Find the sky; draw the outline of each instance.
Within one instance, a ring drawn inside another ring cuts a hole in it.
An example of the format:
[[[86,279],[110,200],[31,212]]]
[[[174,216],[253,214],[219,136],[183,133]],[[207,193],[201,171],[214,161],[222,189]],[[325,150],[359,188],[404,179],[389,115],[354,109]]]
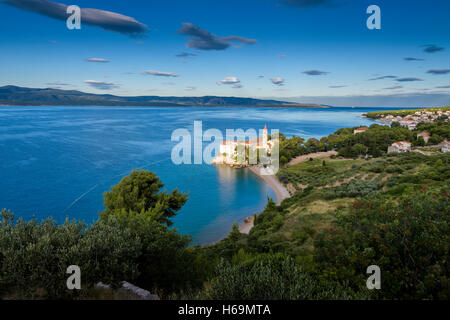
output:
[[[307,103],[311,102],[341,106],[429,106],[450,105],[450,1],[389,0],[385,1],[347,0],[145,0],[88,0],[74,0],[67,2],[40,0],[0,0],[0,86],[13,85],[36,88],[53,88],[78,90],[91,93],[130,96],[144,95],[173,96],[201,96],[208,95],[271,98]],[[69,30],[66,25],[66,5],[78,5],[81,9],[81,29]],[[366,22],[371,15],[366,12],[370,4],[380,7],[381,29],[368,29]]]

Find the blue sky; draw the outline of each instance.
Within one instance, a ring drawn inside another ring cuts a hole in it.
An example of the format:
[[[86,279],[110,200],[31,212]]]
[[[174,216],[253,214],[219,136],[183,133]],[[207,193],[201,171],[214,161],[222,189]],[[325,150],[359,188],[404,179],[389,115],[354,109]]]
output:
[[[338,105],[364,105],[371,106],[383,104],[413,106],[419,103],[433,105],[450,104],[450,2],[401,0],[378,1],[334,0],[200,0],[128,1],[78,0],[64,4],[109,11],[126,16],[111,27],[95,12],[82,22],[82,30],[68,30],[65,21],[48,17],[48,11],[54,7],[57,15],[59,1],[33,0],[0,0],[0,85],[14,85],[43,88],[50,87],[120,95],[202,96],[211,95],[288,99],[294,101],[324,103]],[[381,8],[381,30],[368,30],[366,8],[374,3]]]

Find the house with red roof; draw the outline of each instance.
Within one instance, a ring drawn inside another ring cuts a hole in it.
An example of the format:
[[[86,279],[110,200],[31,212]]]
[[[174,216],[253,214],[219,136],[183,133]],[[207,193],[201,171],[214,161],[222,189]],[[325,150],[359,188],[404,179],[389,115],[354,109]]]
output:
[[[393,143],[389,148],[388,146],[388,153],[392,153],[397,152],[397,153],[410,152],[411,150],[411,143],[407,141],[399,141],[401,142],[397,142]]]
[[[417,134],[417,140],[420,136],[421,137],[424,139],[425,143],[429,143],[428,142],[430,138],[430,134],[427,132],[423,132],[419,134]]]
[[[354,134],[362,133],[367,131],[368,129],[368,128],[364,126],[359,128],[358,128],[354,130]]]

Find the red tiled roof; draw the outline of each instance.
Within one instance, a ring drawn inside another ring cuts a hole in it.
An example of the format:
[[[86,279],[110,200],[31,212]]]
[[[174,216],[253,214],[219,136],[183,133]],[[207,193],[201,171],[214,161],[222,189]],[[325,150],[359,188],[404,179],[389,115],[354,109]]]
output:
[[[225,145],[231,142],[237,142],[237,140],[224,140],[222,143],[222,145]]]
[[[404,144],[412,144],[410,142],[406,141],[401,141],[399,142],[393,143],[399,146],[402,146]]]

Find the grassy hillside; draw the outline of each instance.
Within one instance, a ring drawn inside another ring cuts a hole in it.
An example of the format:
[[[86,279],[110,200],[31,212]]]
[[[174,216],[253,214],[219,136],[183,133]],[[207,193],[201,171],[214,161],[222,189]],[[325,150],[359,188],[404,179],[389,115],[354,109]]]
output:
[[[365,160],[336,158],[317,159],[281,169],[278,176],[291,192],[293,197],[285,200],[278,208],[271,200],[260,215],[256,216],[255,225],[249,235],[231,236],[215,246],[201,249],[212,256],[229,257],[231,264],[226,267],[230,272],[268,256],[279,254],[294,258],[301,270],[312,277],[320,288],[340,288],[337,292],[333,291],[332,297],[340,299],[353,298],[437,299],[449,297],[448,255],[450,246],[450,208],[449,204],[450,176],[450,154],[439,154],[428,156],[412,153],[386,155],[382,157]],[[380,266],[385,280],[382,291],[370,292],[365,288],[366,268],[373,264]],[[217,278],[211,282],[214,287],[203,292],[204,297],[213,297],[217,290],[229,290],[225,298],[234,298],[241,294],[214,282]],[[252,280],[240,279],[239,285],[244,286]]]
[[[295,253],[312,253],[314,237],[317,233],[332,227],[337,211],[340,215],[348,211],[343,209],[347,207],[356,199],[375,196],[385,198],[389,198],[421,190],[423,183],[431,190],[439,192],[450,189],[450,170],[449,166],[436,167],[436,163],[449,163],[450,158],[448,154],[437,155],[428,157],[418,154],[401,154],[367,160],[331,159],[317,159],[281,169],[278,174],[280,181],[285,184],[293,195],[292,199],[287,199],[282,205],[283,223],[279,223],[269,230],[257,224],[263,219],[257,219],[255,230],[250,238],[259,242],[269,242],[274,241]]]

